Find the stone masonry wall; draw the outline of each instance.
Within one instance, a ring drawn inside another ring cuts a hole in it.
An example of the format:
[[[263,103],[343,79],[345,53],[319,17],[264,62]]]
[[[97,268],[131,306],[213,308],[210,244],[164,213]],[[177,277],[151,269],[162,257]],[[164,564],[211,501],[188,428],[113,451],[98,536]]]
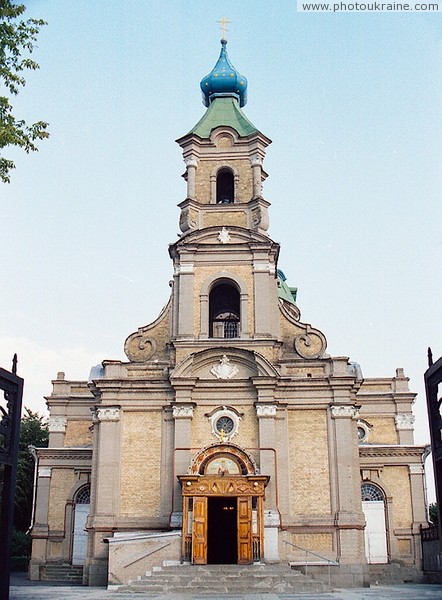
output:
[[[49,503],[48,524],[51,531],[55,530],[64,531],[65,523],[65,510],[67,501],[68,501],[70,492],[75,482],[75,474],[73,469],[63,469],[53,468],[52,470],[49,497]]]
[[[290,478],[290,514],[330,514],[330,485],[327,428],[327,416],[325,410],[290,410],[288,414],[288,422]]]
[[[395,466],[393,467],[384,467],[382,474],[382,479],[387,487],[387,493],[393,497],[392,512],[393,510],[393,524],[394,528],[410,528],[413,521],[411,495],[408,466]]]
[[[236,169],[238,173],[238,183],[235,190],[235,203],[247,202],[251,200],[253,193],[253,185],[251,164],[249,159],[233,159],[227,163]],[[216,168],[221,166],[219,160],[214,160],[200,161],[196,173],[196,199],[203,204],[209,204],[211,201],[210,177]]]
[[[90,421],[73,421],[69,420],[67,423],[65,435],[64,440],[64,446],[83,446],[88,445],[92,443],[92,435],[90,429],[92,422]]]
[[[131,412],[123,411],[123,420],[121,462],[121,499],[120,512],[121,516],[134,517],[144,516],[149,517],[158,517],[160,504],[161,427],[162,415],[161,411]]]

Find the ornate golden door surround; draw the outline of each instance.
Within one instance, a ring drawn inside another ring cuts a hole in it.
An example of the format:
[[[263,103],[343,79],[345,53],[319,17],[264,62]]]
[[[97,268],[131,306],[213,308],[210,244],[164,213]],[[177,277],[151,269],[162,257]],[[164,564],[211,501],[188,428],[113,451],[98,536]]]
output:
[[[265,489],[270,477],[256,474],[256,466],[247,454],[240,448],[232,444],[222,444],[209,447],[200,453],[191,466],[192,474],[177,476],[181,484],[183,499],[183,541],[182,552],[184,560],[188,560],[194,564],[207,564],[208,558],[209,498],[214,497],[236,498],[237,564],[247,564],[263,559],[263,509]]]

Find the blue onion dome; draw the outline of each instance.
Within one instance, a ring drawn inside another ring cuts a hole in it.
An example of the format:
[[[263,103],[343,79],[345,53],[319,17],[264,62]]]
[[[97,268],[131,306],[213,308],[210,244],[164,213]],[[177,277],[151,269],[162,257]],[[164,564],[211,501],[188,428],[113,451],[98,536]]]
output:
[[[230,62],[226,49],[227,41],[222,38],[221,43],[222,44],[220,55],[214,68],[207,76],[203,78],[200,84],[203,98],[203,103],[207,108],[212,100],[218,97],[236,97],[239,101],[241,107],[245,106],[247,99],[247,79],[238,73]]]

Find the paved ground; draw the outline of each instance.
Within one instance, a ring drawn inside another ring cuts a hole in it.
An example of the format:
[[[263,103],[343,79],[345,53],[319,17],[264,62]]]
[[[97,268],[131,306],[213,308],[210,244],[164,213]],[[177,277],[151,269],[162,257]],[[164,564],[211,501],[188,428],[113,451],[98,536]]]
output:
[[[308,593],[292,594],[287,593],[273,594],[256,594],[220,595],[208,595],[198,594],[197,590],[192,594],[176,594],[164,595],[141,593],[142,594],[120,593],[102,588],[91,588],[79,586],[49,585],[43,582],[29,582],[24,575],[14,575],[11,579],[10,600],[135,600],[252,600],[395,600],[442,600],[442,585],[420,585],[374,586],[370,588],[365,588],[346,590],[337,590],[333,593],[313,594]]]

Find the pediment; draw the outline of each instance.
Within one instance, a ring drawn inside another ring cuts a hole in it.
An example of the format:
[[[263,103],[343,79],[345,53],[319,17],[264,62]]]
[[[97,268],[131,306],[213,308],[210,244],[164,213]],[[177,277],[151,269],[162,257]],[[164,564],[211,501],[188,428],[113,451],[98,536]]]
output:
[[[243,380],[261,376],[270,377],[278,377],[278,372],[264,357],[255,352],[229,347],[221,347],[216,349],[212,348],[192,354],[180,362],[173,371],[170,376],[172,381],[178,378],[194,378],[206,380],[225,382],[235,380]]]
[[[262,234],[256,231],[236,226],[217,226],[194,231],[180,239],[175,245],[177,247],[184,245],[199,244],[212,244],[220,246],[227,246],[230,244],[243,244],[252,242],[257,243],[264,243],[268,245],[273,243],[268,236]]]

